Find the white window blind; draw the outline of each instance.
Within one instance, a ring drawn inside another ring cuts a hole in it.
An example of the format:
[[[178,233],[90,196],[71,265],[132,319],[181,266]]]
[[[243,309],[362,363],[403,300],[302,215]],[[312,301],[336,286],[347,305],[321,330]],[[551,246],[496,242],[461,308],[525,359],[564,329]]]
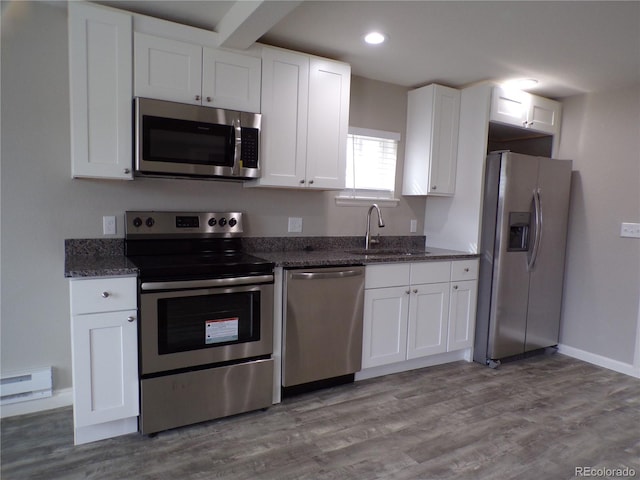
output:
[[[346,189],[341,197],[360,198],[393,198],[395,185],[397,152],[398,142],[400,138],[399,133],[364,129],[358,129],[351,126],[347,141],[347,156]]]

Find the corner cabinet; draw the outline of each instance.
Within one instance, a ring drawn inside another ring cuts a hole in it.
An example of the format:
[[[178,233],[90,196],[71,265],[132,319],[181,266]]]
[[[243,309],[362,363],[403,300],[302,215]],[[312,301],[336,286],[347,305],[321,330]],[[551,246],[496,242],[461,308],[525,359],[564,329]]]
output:
[[[490,121],[501,123],[554,135],[558,135],[560,130],[561,103],[552,100],[527,93],[523,91],[497,86],[493,88],[490,115]]]
[[[139,399],[137,339],[137,278],[129,277],[78,279],[70,279],[71,331],[73,386],[73,399],[74,437],[75,444],[81,444],[138,431]]]
[[[69,2],[68,8],[70,89],[71,143],[72,177],[124,179],[132,180],[132,118],[131,111],[132,89],[132,18],[129,14],[108,8],[98,7],[82,2]]]
[[[261,59],[257,57],[137,32],[134,35],[134,92],[136,96],[257,113],[260,113]]]
[[[262,54],[262,90],[261,111],[263,118],[261,136],[261,179],[245,183],[246,186],[261,186],[328,190],[345,188],[346,142],[348,129],[350,86],[350,65],[277,48],[264,47]]]
[[[371,265],[366,268],[362,369],[370,368],[472,347],[474,338],[478,260],[458,260]]]
[[[457,162],[457,151],[459,127],[460,97],[460,90],[434,84],[408,92],[406,147],[402,195],[423,195],[450,196],[455,193],[455,182]]]

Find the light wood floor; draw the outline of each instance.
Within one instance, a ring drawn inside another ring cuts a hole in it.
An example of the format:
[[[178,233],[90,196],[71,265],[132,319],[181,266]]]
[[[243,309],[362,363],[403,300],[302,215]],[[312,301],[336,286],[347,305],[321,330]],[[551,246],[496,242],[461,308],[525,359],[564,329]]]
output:
[[[477,364],[461,362],[398,374],[294,397],[264,412],[256,412],[159,433],[155,438],[133,434],[77,447],[73,446],[71,408],[2,419],[1,470],[3,480],[33,479],[261,479],[412,480],[425,479],[557,480],[575,478],[575,467],[632,468],[640,479],[640,380],[555,354],[503,365],[495,371]]]

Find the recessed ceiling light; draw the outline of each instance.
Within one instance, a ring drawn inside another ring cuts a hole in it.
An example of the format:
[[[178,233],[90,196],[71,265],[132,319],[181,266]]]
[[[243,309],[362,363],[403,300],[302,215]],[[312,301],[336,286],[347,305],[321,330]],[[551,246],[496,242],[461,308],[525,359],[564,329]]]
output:
[[[364,39],[366,43],[373,45],[377,45],[383,43],[386,39],[385,35],[379,32],[373,32],[369,33],[365,35]]]

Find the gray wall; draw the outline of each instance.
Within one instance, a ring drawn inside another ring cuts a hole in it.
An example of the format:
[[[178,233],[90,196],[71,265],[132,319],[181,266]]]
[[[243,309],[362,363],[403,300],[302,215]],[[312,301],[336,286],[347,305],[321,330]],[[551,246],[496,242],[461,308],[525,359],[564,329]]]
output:
[[[68,284],[63,275],[63,246],[65,238],[102,238],[102,215],[117,215],[118,237],[123,235],[123,211],[130,209],[243,210],[248,216],[246,234],[250,236],[287,236],[287,216],[303,217],[305,235],[364,235],[366,207],[336,207],[334,200],[335,193],[268,189],[247,189],[238,183],[150,179],[124,181],[70,179],[69,104],[66,8],[40,2],[2,2],[2,63],[1,278],[1,360],[3,373],[50,365],[54,366],[54,390],[71,387],[71,367]],[[352,87],[351,123],[358,127],[395,130],[400,126],[403,139],[406,113],[406,88],[354,77]],[[386,225],[383,235],[409,235],[410,219],[418,219],[418,235],[423,231],[424,199],[403,199],[398,207],[384,210]],[[397,177],[402,178],[401,162]]]
[[[621,222],[640,222],[640,85],[630,88],[567,98],[563,102],[562,136],[559,147],[559,157],[573,159],[572,190],[563,312],[561,328],[561,344],[629,364],[633,364],[639,316],[640,276],[640,240],[620,237]]]

